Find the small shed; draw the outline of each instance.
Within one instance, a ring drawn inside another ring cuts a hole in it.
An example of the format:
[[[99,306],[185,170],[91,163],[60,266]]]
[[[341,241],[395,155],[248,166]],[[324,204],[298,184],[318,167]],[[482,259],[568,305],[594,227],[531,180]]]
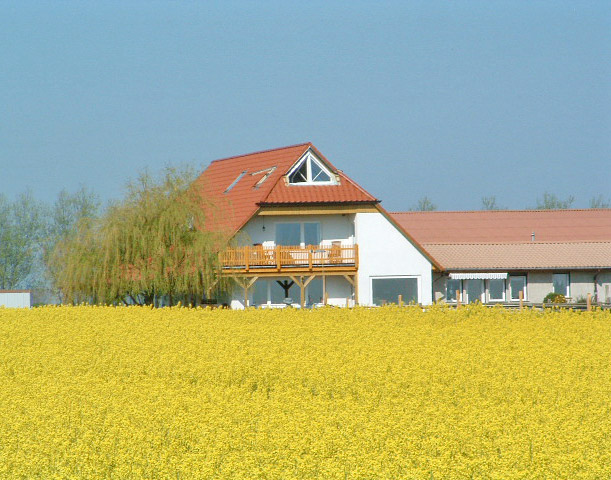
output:
[[[31,308],[31,290],[0,290],[0,307],[4,306],[10,308]]]

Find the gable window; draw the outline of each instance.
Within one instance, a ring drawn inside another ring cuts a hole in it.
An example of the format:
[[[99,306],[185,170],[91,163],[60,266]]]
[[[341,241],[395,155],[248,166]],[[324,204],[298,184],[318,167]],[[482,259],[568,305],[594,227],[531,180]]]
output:
[[[553,289],[554,293],[563,295],[566,297],[570,297],[570,288],[569,273],[553,273]]]
[[[294,185],[321,184],[331,185],[336,184],[335,178],[332,174],[312,153],[308,152],[304,158],[288,173],[289,184]]]

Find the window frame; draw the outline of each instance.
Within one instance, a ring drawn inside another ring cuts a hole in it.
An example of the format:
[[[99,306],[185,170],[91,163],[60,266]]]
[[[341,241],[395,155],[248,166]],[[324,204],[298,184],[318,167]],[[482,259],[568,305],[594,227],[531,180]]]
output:
[[[570,298],[571,285],[570,278],[570,272],[552,272],[552,290],[556,293],[560,293],[566,297],[564,298]],[[560,276],[560,275],[564,276],[566,279],[566,291],[563,293],[559,292],[555,292],[554,281],[554,277],[556,276]]]
[[[422,297],[421,293],[421,286],[422,284],[420,275],[390,275],[386,276],[382,275],[378,275],[374,276],[370,276],[370,299],[371,305],[378,306],[382,306],[374,303],[374,293],[373,286],[374,280],[404,279],[416,279],[416,284],[417,302],[418,306]],[[410,303],[403,298],[404,303],[406,304]]]
[[[287,174],[288,184],[290,186],[298,186],[327,185],[337,185],[338,183],[334,173],[330,171],[328,167],[309,150],[295,165]],[[320,169],[331,179],[327,181],[320,181],[312,180],[312,162],[315,162]],[[303,182],[295,182],[291,181],[291,177],[300,169],[305,162],[307,166],[307,179]]]
[[[486,293],[488,303],[497,303],[506,301],[507,293],[507,279],[503,278],[497,278],[493,279],[487,279],[485,289],[486,287]],[[503,282],[502,294],[502,298],[492,298],[490,291],[490,281],[499,281]]]
[[[464,288],[462,279],[452,279],[448,277],[446,281],[445,295],[446,303],[457,303],[457,298],[451,299],[453,300],[448,300],[448,282],[451,281],[455,281],[459,282],[459,284],[460,288],[458,289],[457,289],[460,293],[461,302],[464,296],[463,292],[463,288]],[[453,291],[454,295],[455,295],[456,290]]]
[[[524,278],[524,285],[522,290],[523,292],[523,301],[527,301],[527,297],[528,297],[527,293],[528,291],[527,287],[528,283],[528,278],[527,274],[516,274],[512,275],[509,275],[508,278],[509,302],[519,302],[519,291],[517,298],[513,299],[513,292],[511,284],[511,278]]]
[[[274,222],[274,245],[280,245],[277,241],[277,225],[295,224],[299,225],[300,229],[300,241],[298,245],[287,245],[290,246],[298,246],[302,248],[306,248],[304,247],[311,244],[305,244],[305,224],[318,224],[318,229],[319,243],[313,246],[320,246],[323,238],[322,231],[322,222],[318,221],[282,221],[278,222]]]
[[[463,282],[462,301],[466,304],[471,303],[475,303],[475,301],[479,301],[481,303],[485,303],[486,297],[486,283],[484,279],[479,278],[475,278],[471,279],[466,279],[461,282]],[[479,297],[475,299],[470,299],[468,289],[469,282],[473,282],[474,281],[479,281],[482,288],[482,292]]]

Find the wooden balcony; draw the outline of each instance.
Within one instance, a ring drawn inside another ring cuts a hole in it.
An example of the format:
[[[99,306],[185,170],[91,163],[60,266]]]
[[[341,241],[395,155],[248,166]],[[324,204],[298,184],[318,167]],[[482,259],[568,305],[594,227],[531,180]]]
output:
[[[265,274],[269,275],[280,274],[293,274],[314,272],[331,275],[358,271],[358,245],[343,246],[339,245],[325,246],[285,246],[265,247],[261,245],[229,248],[220,256],[223,267],[223,272],[227,274]]]

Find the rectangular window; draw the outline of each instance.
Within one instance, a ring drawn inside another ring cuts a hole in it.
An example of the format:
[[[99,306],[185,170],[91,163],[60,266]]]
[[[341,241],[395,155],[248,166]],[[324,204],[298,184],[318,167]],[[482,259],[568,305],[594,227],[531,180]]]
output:
[[[372,278],[373,304],[380,305],[391,303],[398,303],[398,296],[402,295],[403,302],[407,304],[412,302],[419,303],[418,292],[418,279],[413,277],[410,278],[405,277],[401,278]]]
[[[457,279],[452,279],[448,278],[446,282],[446,302],[456,302],[457,298],[456,297],[456,291],[462,292],[462,281]]]
[[[493,302],[504,301],[505,299],[505,279],[488,279],[488,287],[489,301]]]
[[[553,273],[553,289],[554,293],[563,295],[566,297],[570,297],[570,288],[569,273]]]
[[[318,277],[310,282],[306,288],[306,305],[312,305],[318,303],[323,303],[322,278]]]
[[[319,245],[321,241],[321,230],[319,222],[311,222],[299,223],[276,223],[276,236],[275,241],[276,245],[289,246]]]
[[[477,302],[484,302],[484,284],[483,280],[479,279],[467,279],[466,282],[466,302],[472,303]]]
[[[316,222],[309,222],[303,224],[304,230],[304,245],[313,245],[317,246],[321,243],[320,223]]]
[[[276,223],[276,236],[275,241],[277,245],[288,246],[296,246],[300,245],[301,241],[301,223]]]
[[[510,276],[509,283],[510,281],[510,297],[512,301],[519,301],[519,292],[522,291],[523,293],[523,298],[525,301],[527,297],[526,294],[526,276]]]
[[[268,279],[258,279],[254,284],[252,288],[253,304],[256,306],[267,304],[268,300]]]

